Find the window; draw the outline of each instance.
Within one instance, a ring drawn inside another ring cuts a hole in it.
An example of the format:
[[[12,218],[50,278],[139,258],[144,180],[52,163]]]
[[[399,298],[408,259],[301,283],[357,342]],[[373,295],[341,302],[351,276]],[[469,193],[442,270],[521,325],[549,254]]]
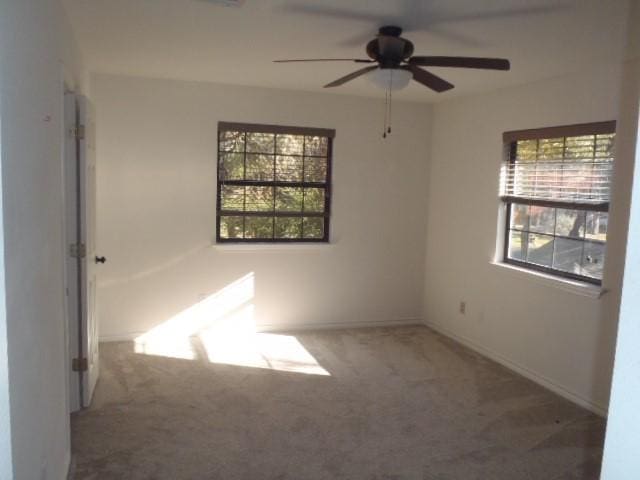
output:
[[[332,141],[335,135],[335,130],[221,122],[218,126],[218,159],[217,220],[216,237],[218,242],[328,242],[329,234]]]
[[[602,279],[606,245],[610,187],[614,158],[615,122],[596,123],[504,133],[507,158],[502,170],[501,197],[506,207],[506,219],[504,249],[504,262],[569,278],[600,284]]]

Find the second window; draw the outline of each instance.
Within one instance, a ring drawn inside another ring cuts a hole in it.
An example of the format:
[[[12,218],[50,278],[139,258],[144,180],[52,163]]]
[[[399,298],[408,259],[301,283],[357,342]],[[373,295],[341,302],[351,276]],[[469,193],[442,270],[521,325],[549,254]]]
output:
[[[509,263],[566,277],[599,284],[602,279],[605,256],[611,179],[614,159],[615,122],[600,123],[505,133],[505,145],[508,150],[502,178],[502,199],[506,207],[506,217],[504,262]]]
[[[249,124],[239,124],[220,122],[218,134],[218,183],[217,242],[327,242],[329,233],[331,159],[333,130]]]

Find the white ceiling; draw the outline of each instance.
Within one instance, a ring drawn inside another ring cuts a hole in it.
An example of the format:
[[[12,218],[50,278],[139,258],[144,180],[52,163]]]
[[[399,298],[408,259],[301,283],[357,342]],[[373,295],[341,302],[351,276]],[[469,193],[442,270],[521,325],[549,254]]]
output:
[[[482,92],[557,76],[620,60],[625,36],[627,0],[246,0],[238,7],[222,6],[222,0],[63,0],[89,71],[323,92],[322,85],[359,68],[361,64],[342,62],[331,63],[273,64],[273,59],[333,57],[366,58],[364,47],[381,25],[394,24],[405,28],[404,37],[414,42],[416,55],[450,55],[504,57],[512,61],[512,71],[506,72],[434,68],[430,70],[453,83],[456,89],[438,95],[414,82],[395,97],[408,100],[428,102],[460,95]],[[343,86],[331,89],[331,93],[380,97],[384,94],[362,77]]]

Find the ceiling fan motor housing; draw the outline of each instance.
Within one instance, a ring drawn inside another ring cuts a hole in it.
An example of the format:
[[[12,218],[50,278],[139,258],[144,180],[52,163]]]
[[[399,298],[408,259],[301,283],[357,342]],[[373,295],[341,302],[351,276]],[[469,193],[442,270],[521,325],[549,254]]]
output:
[[[378,36],[367,44],[366,50],[368,56],[379,63],[381,68],[396,68],[402,62],[410,57],[414,50],[413,43],[399,36],[402,32],[401,27],[390,26],[380,27]]]

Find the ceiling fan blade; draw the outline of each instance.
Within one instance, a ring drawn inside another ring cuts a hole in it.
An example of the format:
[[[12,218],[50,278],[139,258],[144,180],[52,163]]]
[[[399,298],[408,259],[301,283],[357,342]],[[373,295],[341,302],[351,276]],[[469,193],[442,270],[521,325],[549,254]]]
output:
[[[414,56],[409,59],[409,64],[413,65],[433,67],[475,68],[476,69],[505,70],[510,70],[510,64],[509,60],[497,58],[463,57],[433,56]]]
[[[454,88],[454,85],[439,77],[427,71],[422,69],[415,65],[410,64],[402,68],[412,72],[414,80],[439,93]]]
[[[366,67],[351,73],[332,82],[324,86],[324,88],[329,88],[338,86],[342,85],[347,82],[378,68],[377,64],[376,66],[372,66]]]
[[[292,59],[274,60],[273,63],[279,63],[302,62],[318,62],[339,61],[346,61],[358,63],[373,63],[375,60],[365,59],[357,59],[335,58],[325,58],[323,59]]]

